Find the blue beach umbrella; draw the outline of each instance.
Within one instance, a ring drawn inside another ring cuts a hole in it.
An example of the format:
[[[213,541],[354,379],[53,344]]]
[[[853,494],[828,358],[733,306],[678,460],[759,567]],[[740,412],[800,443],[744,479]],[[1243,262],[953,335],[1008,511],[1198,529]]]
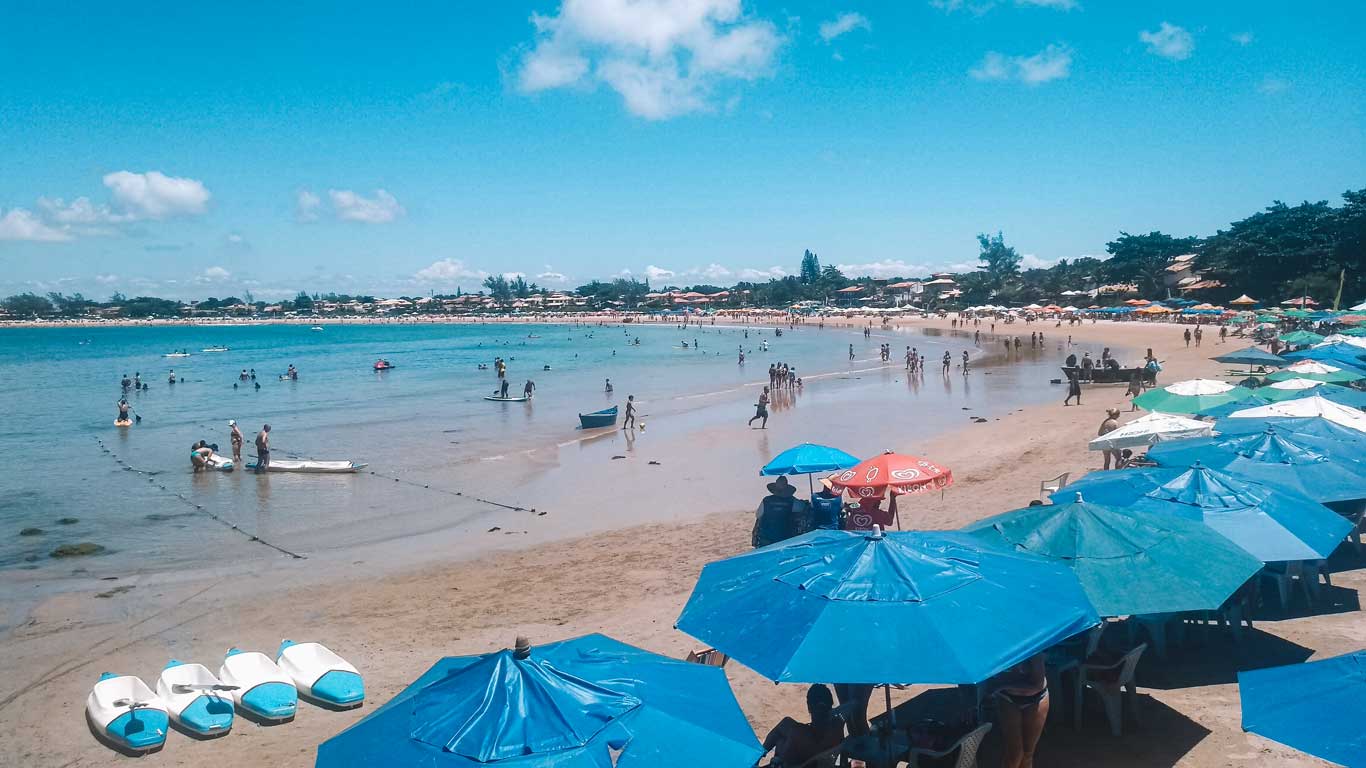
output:
[[[1197,462],[1187,468],[1155,468],[1093,473],[1053,495],[1055,501],[1065,500],[1069,492],[1080,492],[1093,501],[1135,510],[1170,514],[1204,523],[1263,562],[1327,559],[1351,529],[1352,523],[1324,505],[1282,487],[1257,484]]]
[[[804,443],[781,452],[760,470],[760,476],[796,475],[831,472],[852,467],[861,462],[858,458],[836,448],[810,443]]]
[[[1257,394],[1262,388],[1252,390],[1253,394],[1241,400],[1213,405],[1202,408],[1190,415],[1213,419],[1220,419],[1225,418],[1238,411],[1269,404],[1274,401],[1266,399]]]
[[[1188,467],[1195,461],[1253,481],[1288,489],[1321,503],[1366,499],[1366,465],[1351,456],[1362,456],[1361,452],[1339,453],[1333,458],[1296,439],[1294,434],[1269,427],[1263,432],[1202,439],[1199,445],[1159,444],[1149,450],[1148,457],[1163,467]]]
[[[1059,503],[1024,508],[988,518],[963,529],[982,543],[1044,557],[1072,569],[1100,616],[1117,616],[1216,609],[1263,566],[1260,561],[1207,526],[1180,517],[1131,509],[1121,509],[1083,501],[1083,493],[1073,493],[1072,501],[1061,501],[1068,491],[1061,491]]]
[[[1325,345],[1287,353],[1283,356],[1288,361],[1314,360],[1340,366],[1344,365],[1351,366],[1356,369],[1366,365],[1366,349],[1342,342]]]
[[[738,705],[721,669],[658,656],[602,635],[595,634],[529,649],[505,650],[480,656],[444,658],[381,708],[318,747],[317,768],[379,767],[468,768],[493,765],[508,768],[633,768],[700,765],[751,768],[763,752]]]
[[[1214,425],[1216,433],[1226,436],[1264,432],[1270,426],[1281,432],[1293,434],[1297,441],[1315,448],[1326,455],[1333,456],[1343,452],[1366,451],[1366,433],[1347,427],[1317,416],[1305,417],[1276,416],[1252,418],[1219,418]]]
[[[1314,756],[1352,768],[1366,768],[1366,691],[1366,654],[1366,650],[1318,661],[1242,672],[1238,673],[1243,729],[1260,735]]]
[[[1257,365],[1280,366],[1284,365],[1288,362],[1281,357],[1255,346],[1250,346],[1243,349],[1213,357],[1212,360],[1230,364],[1246,364],[1250,366]]]
[[[870,684],[974,684],[1098,623],[1099,619],[1073,572],[1063,566],[1032,556],[988,548],[960,533],[912,531],[886,533],[820,530],[705,566],[676,626],[775,682]]]

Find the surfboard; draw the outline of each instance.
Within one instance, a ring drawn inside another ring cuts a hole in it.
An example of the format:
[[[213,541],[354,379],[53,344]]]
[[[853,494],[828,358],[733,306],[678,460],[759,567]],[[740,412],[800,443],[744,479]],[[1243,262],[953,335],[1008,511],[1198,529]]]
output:
[[[113,424],[117,427],[131,427],[133,423],[131,420],[122,420],[116,419]]]
[[[502,402],[524,402],[529,400],[531,398],[523,396],[511,397],[485,396],[483,400]]]

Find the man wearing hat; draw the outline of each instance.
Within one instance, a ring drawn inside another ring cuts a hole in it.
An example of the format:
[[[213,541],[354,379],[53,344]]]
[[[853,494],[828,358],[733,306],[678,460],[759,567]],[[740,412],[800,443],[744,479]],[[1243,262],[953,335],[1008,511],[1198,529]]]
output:
[[[762,500],[756,512],[756,520],[752,534],[752,544],[756,549],[797,536],[811,529],[811,508],[807,503],[795,498],[796,489],[782,476],[777,481],[767,484],[769,495]]]
[[[244,437],[237,425],[236,420],[229,420],[228,425],[230,428],[230,441],[232,449],[233,461],[235,465],[241,465],[241,451],[244,440]]]
[[[1102,436],[1119,428],[1118,419],[1120,412],[1118,409],[1111,408],[1107,410],[1107,418],[1103,421],[1098,430],[1098,436]],[[1119,450],[1113,449],[1105,449],[1103,452],[1104,456],[1103,461],[1104,464],[1103,469],[1110,470],[1112,458],[1116,469],[1120,468],[1121,456]]]

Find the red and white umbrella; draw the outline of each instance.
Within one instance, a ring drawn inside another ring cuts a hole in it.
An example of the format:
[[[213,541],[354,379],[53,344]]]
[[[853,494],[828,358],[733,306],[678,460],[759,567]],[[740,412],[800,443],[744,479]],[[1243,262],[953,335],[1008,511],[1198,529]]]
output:
[[[832,489],[837,492],[848,492],[850,496],[857,498],[882,498],[890,489],[891,495],[904,495],[945,488],[952,483],[952,474],[950,469],[924,458],[888,451],[831,477]]]

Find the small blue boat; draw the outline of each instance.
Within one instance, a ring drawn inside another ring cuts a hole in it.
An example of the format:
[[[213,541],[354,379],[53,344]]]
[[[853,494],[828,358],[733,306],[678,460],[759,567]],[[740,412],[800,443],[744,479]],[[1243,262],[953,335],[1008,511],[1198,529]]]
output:
[[[582,429],[586,429],[606,427],[614,425],[617,419],[618,413],[618,409],[615,405],[610,408],[586,414],[579,414]]]

